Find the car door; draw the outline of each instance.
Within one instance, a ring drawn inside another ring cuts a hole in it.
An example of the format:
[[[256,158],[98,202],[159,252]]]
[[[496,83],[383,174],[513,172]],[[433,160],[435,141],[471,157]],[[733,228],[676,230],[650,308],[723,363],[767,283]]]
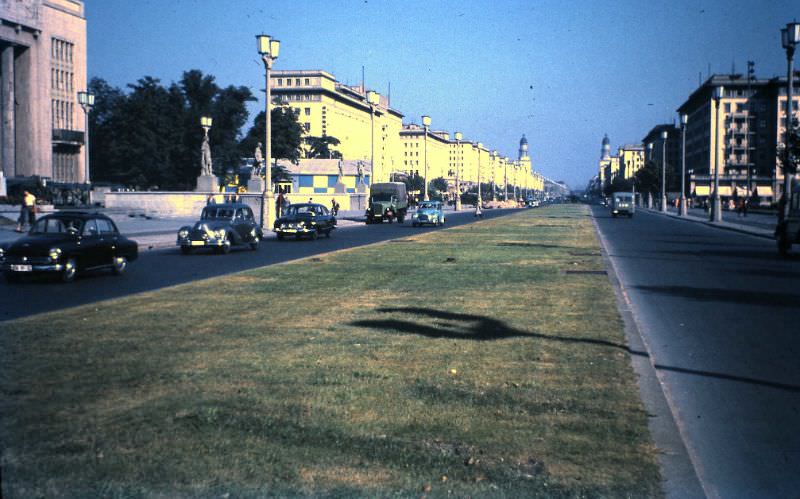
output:
[[[117,243],[117,235],[113,226],[109,220],[102,218],[97,218],[96,221],[99,237],[97,253],[98,257],[98,264],[101,265],[109,264],[113,263],[114,254]]]
[[[85,220],[78,245],[77,258],[81,267],[85,268],[89,268],[97,266],[101,264],[102,252],[100,241],[100,235],[95,218]]]

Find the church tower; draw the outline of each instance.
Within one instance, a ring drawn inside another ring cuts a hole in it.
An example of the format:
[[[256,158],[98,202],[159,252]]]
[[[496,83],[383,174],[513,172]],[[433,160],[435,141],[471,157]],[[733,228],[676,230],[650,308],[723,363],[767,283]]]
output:
[[[532,171],[531,166],[531,160],[529,154],[529,150],[528,141],[524,134],[520,140],[518,155],[518,162],[525,172],[529,173]]]
[[[607,135],[608,134],[604,134],[604,137],[602,141],[601,158],[601,160],[606,160],[610,158],[610,141]]]

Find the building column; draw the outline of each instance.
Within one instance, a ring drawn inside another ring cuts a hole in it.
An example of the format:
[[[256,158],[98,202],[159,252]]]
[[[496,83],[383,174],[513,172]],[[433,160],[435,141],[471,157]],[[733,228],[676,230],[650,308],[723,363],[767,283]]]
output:
[[[14,48],[11,44],[2,49],[0,56],[0,62],[2,74],[2,87],[0,90],[0,106],[2,109],[2,143],[0,146],[0,161],[2,165],[2,171],[6,177],[11,177],[15,176],[15,118],[14,73]]]

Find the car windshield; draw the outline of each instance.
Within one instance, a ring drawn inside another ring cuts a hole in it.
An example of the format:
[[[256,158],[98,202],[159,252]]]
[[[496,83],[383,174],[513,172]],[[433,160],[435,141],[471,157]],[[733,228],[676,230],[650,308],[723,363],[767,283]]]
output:
[[[288,215],[311,214],[315,215],[319,214],[319,208],[313,205],[292,205],[288,208],[287,213]]]
[[[392,193],[388,192],[377,192],[372,195],[372,200],[375,201],[391,201],[392,195]]]
[[[203,209],[201,219],[205,220],[218,219],[229,219],[233,217],[234,211],[232,208],[224,207],[207,207]]]
[[[438,209],[438,203],[424,202],[419,205],[419,209]]]
[[[32,234],[61,234],[68,233],[70,228],[73,228],[79,232],[82,226],[82,220],[78,218],[45,217],[38,220],[33,226],[30,232]]]

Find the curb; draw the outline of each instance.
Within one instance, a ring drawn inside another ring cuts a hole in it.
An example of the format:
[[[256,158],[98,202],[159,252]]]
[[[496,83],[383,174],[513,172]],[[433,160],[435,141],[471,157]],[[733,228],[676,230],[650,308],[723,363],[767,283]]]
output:
[[[661,484],[665,497],[678,499],[689,498],[707,498],[705,490],[676,420],[675,413],[657,373],[653,356],[635,318],[632,305],[619,277],[617,269],[609,254],[606,241],[599,228],[593,210],[589,207],[592,221],[600,246],[602,257],[608,272],[609,282],[614,290],[618,312],[623,322],[625,334],[628,344],[630,361],[636,375],[641,400],[648,414],[648,428],[653,441],[659,452],[658,459],[661,475]]]

